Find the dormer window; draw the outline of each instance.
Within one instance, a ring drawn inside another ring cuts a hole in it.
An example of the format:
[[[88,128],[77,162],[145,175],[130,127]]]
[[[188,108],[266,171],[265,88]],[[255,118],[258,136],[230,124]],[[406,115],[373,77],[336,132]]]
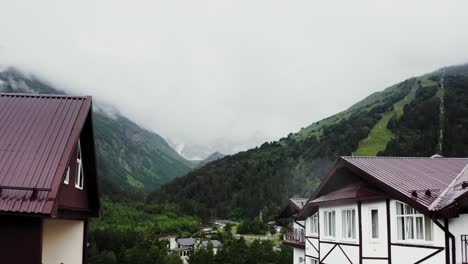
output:
[[[82,161],[81,146],[80,141],[78,141],[77,148],[77,173],[75,183],[75,187],[79,189],[83,189],[83,180],[84,176],[83,171]]]
[[[64,181],[65,182],[63,183],[68,185],[69,183],[70,171],[70,167],[68,166],[65,177]]]

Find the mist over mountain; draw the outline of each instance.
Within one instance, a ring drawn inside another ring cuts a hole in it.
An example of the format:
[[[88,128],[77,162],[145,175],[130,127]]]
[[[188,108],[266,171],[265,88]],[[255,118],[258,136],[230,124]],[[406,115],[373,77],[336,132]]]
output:
[[[349,155],[374,156],[422,156],[427,157],[437,154],[449,157],[460,157],[468,155],[468,68],[466,64],[443,68],[421,76],[410,78],[371,95],[355,104],[345,111],[341,112],[305,127],[295,134],[291,133],[277,141],[267,142],[258,147],[211,162],[204,166],[188,173],[188,176],[178,178],[151,193],[149,201],[176,203],[189,213],[208,219],[219,217],[238,219],[256,217],[261,211],[265,217],[275,214],[284,200],[295,195],[308,196],[326,174],[338,156]]]
[[[174,151],[164,139],[159,135],[139,126],[124,116],[115,107],[94,101],[93,106],[94,111],[93,116],[99,177],[103,194],[114,200],[142,200],[148,191],[190,171],[196,164],[187,160]],[[16,69],[4,67],[0,72],[0,92],[17,93],[64,94],[65,92],[34,76],[25,74]]]

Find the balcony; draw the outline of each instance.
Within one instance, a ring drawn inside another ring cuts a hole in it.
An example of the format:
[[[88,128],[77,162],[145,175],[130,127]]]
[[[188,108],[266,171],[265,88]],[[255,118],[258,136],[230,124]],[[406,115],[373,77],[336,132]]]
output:
[[[292,229],[288,229],[286,233],[284,235],[283,243],[290,246],[301,248],[305,248],[305,229],[294,228]]]

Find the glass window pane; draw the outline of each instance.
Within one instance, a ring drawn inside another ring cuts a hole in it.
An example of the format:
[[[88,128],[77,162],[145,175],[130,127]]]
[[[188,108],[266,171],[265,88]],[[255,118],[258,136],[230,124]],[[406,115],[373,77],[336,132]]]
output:
[[[336,236],[335,229],[335,211],[332,211],[332,213],[331,217],[332,221],[331,225],[332,229],[331,235],[334,237]]]
[[[423,221],[423,217],[417,217],[415,218],[416,222],[416,239],[421,240],[425,239],[424,238],[424,232]]]
[[[404,217],[397,217],[397,236],[398,240],[403,240],[405,239],[404,234]]]
[[[329,227],[328,222],[328,212],[325,211],[324,214],[324,230],[325,236],[329,236],[328,225]]]
[[[379,229],[378,222],[378,210],[374,209],[372,211],[371,209],[371,214],[372,234],[372,238],[375,239],[379,238],[379,234],[378,229]]]
[[[413,217],[405,217],[405,239],[414,239],[414,226]]]
[[[397,215],[403,215],[403,204],[398,202],[396,204],[397,209],[396,207],[397,211]]]
[[[432,236],[433,230],[433,226],[432,221],[429,217],[425,216],[424,218],[425,226],[425,240],[428,241],[432,241],[433,239],[433,234]]]

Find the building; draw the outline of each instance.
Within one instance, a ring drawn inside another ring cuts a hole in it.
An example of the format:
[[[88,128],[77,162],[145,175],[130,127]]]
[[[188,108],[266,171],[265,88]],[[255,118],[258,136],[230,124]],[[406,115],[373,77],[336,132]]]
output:
[[[180,256],[182,260],[186,263],[190,255],[194,250],[195,245],[196,241],[194,238],[190,237],[191,238],[170,238],[169,247],[168,252],[171,253],[177,252]]]
[[[210,242],[211,244],[213,249],[213,253],[216,255],[218,251],[222,248],[223,244],[218,240],[202,240],[204,241],[200,241],[197,243],[197,247],[201,247],[205,248],[207,247]]]
[[[58,263],[75,264],[86,263],[87,233],[88,218],[98,217],[100,208],[98,191],[92,117],[92,103],[90,97],[79,97],[50,95],[0,94],[0,263],[5,264],[29,263],[36,264],[54,264]]]
[[[282,208],[277,218],[278,219],[288,219],[292,217],[293,221],[290,226],[285,226],[286,230],[283,239],[283,243],[293,248],[293,254],[294,258],[293,263],[296,264],[305,263],[305,228],[304,221],[294,219],[301,210],[308,200],[305,198],[290,198],[285,204]]]
[[[200,247],[207,247],[209,242],[211,242],[213,249],[213,253],[216,254],[223,246],[221,242],[217,240],[201,240],[190,237],[191,238],[178,238],[172,237],[174,238],[170,238],[169,245],[168,254],[175,253],[175,252],[179,254],[184,263],[188,263],[189,256],[194,252],[194,250]]]
[[[327,263],[358,263],[371,264],[392,263],[396,264],[417,263],[435,264],[448,263],[468,263],[467,251],[468,247],[468,158],[458,158],[348,157],[340,157],[332,169],[301,210],[293,216],[296,221],[305,221],[305,231],[304,256],[306,264]],[[285,240],[290,245],[292,241]]]

